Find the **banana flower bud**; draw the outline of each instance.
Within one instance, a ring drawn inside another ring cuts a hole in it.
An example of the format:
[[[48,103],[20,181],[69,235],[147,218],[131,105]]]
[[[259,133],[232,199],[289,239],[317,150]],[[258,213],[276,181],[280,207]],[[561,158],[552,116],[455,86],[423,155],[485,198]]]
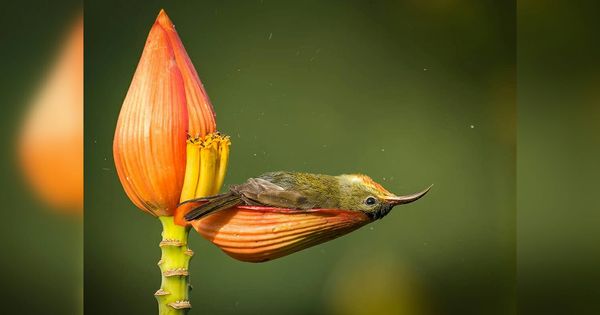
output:
[[[173,216],[177,204],[184,198],[193,198],[198,193],[212,193],[220,189],[225,172],[228,157],[229,139],[215,133],[216,127],[213,109],[195,69],[172,23],[164,11],[161,11],[150,31],[140,60],[122,107],[115,133],[113,148],[115,162],[119,178],[128,196],[137,207],[155,216]],[[208,159],[206,164],[201,164],[201,149],[207,146],[211,147],[205,154]]]
[[[189,299],[189,262],[194,253],[187,247],[189,227],[178,220],[176,209],[179,202],[218,193],[222,184],[228,160],[230,140],[217,132],[213,108],[194,67],[171,21],[162,9],[150,31],[140,60],[120,112],[113,143],[113,153],[118,176],[127,195],[138,208],[158,217],[163,227],[159,265],[162,277],[160,289],[154,294],[159,304],[159,314],[184,314],[191,306]]]

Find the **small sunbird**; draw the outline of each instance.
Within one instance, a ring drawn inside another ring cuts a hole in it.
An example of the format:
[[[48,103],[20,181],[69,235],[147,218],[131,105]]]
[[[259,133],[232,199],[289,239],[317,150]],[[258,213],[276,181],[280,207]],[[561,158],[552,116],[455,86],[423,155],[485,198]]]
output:
[[[245,183],[231,186],[228,192],[211,197],[203,198],[206,202],[188,212],[185,216],[186,221],[197,220],[220,211],[240,206],[258,206],[298,210],[300,212],[313,209],[335,209],[364,212],[372,221],[382,218],[387,215],[394,206],[409,203],[417,200],[424,196],[430,189],[432,185],[420,192],[411,195],[397,196],[387,190],[367,176],[360,174],[347,174],[336,176],[317,174],[279,171],[266,173],[254,178],[248,179]]]

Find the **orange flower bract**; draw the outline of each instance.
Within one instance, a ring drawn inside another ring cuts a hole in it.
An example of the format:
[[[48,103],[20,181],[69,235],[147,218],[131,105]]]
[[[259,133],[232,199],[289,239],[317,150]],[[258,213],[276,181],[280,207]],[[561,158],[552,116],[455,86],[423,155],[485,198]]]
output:
[[[214,132],[216,128],[212,107],[199,78],[171,22],[164,11],[161,11],[150,31],[140,60],[122,107],[114,137],[113,150],[117,171],[121,182],[128,196],[137,207],[156,216],[171,216],[180,199],[186,168],[186,143],[189,133],[204,135]]]
[[[166,33],[174,51],[175,59],[181,72],[184,82],[189,118],[189,133],[192,138],[204,137],[207,135],[216,131],[216,123],[212,105],[194,66],[191,61],[175,29],[175,27],[163,9],[161,10],[157,18],[156,23],[161,26]]]
[[[252,262],[263,262],[279,258],[342,236],[363,226],[371,221],[364,213],[357,211],[351,211],[335,209],[313,209],[300,212],[296,210],[266,207],[243,206],[233,208],[214,213],[202,219],[191,222],[192,226],[206,239],[212,242],[228,255],[241,261]]]

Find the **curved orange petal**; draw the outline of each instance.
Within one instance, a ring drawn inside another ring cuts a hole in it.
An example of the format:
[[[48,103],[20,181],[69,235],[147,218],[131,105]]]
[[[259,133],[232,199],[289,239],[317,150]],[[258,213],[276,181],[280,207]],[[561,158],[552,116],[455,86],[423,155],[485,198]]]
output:
[[[176,61],[181,72],[185,86],[186,95],[189,118],[189,133],[192,138],[203,137],[216,131],[216,122],[213,107],[201,81],[193,64],[187,53],[183,44],[175,29],[175,27],[164,10],[161,10],[155,22],[161,26],[166,33],[173,49]]]
[[[156,22],[150,31],[142,55],[120,113],[113,144],[114,159],[120,180],[129,198],[141,209],[157,216],[172,215],[179,200],[184,177],[186,158],[186,143],[188,124],[188,119],[183,78],[175,60],[175,54],[165,31]]]
[[[202,219],[191,222],[193,227],[206,239],[212,242],[227,254],[236,259],[248,262],[262,262],[282,257],[344,235],[372,221],[363,212],[331,209],[316,209],[305,211],[264,207],[253,207],[243,206],[217,212]]]

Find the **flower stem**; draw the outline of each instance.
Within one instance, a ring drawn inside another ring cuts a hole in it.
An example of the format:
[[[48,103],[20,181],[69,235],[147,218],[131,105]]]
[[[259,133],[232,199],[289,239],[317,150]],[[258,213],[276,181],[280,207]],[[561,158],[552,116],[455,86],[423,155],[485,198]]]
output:
[[[159,315],[185,315],[191,307],[189,300],[189,291],[190,287],[188,266],[193,253],[187,246],[189,228],[175,224],[172,216],[160,216],[159,219],[161,221],[163,229],[160,245],[162,255],[158,264],[160,268],[162,277],[161,286],[155,294],[159,307]]]

